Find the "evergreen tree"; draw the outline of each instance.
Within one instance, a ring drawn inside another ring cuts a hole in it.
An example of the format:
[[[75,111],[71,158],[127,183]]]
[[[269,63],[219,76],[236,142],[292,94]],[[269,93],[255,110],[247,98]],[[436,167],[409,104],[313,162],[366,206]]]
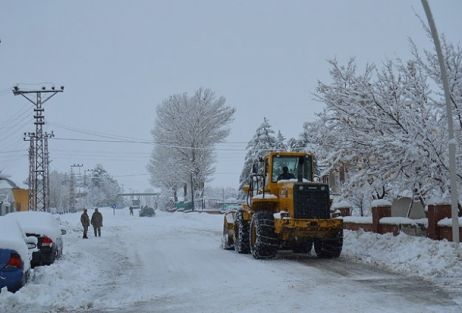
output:
[[[97,164],[95,168],[92,171],[92,176],[87,187],[88,189],[88,202],[96,206],[110,206],[114,204],[120,204],[122,200],[117,195],[121,190],[121,189],[117,181],[112,177],[111,177],[101,164]]]
[[[280,130],[279,129],[277,134],[276,141],[276,149],[279,150],[283,151],[287,150],[287,148],[285,142],[286,139],[282,134]]]
[[[263,122],[257,129],[255,134],[252,139],[248,143],[246,149],[247,152],[245,157],[244,166],[240,178],[240,189],[247,182],[251,172],[254,164],[258,164],[260,173],[264,170],[260,165],[259,159],[264,157],[267,152],[277,149],[277,145],[278,141],[274,135],[274,131],[269,123],[267,118],[265,117]]]

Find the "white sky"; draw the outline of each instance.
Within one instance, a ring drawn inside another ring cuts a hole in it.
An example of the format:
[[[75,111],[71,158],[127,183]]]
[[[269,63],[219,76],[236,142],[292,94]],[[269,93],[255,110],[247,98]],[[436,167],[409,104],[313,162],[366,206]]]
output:
[[[244,159],[244,148],[265,116],[273,126],[287,137],[298,136],[302,130],[302,123],[314,119],[314,114],[322,110],[322,105],[313,101],[312,96],[318,80],[328,81],[329,67],[326,60],[335,57],[343,62],[354,56],[362,64],[369,62],[381,63],[387,58],[408,57],[408,38],[412,37],[420,47],[431,47],[431,42],[426,38],[416,14],[425,17],[420,1],[395,0],[391,1],[303,1],[186,1],[117,1],[111,0],[87,1],[3,1],[0,5],[0,138],[0,169],[19,184],[28,176],[27,143],[22,140],[24,131],[34,131],[32,105],[21,97],[14,97],[10,90],[16,83],[24,89],[63,84],[66,90],[45,104],[46,129],[55,131],[56,139],[50,142],[51,170],[69,171],[72,164],[83,164],[85,170],[100,163],[123,184],[125,189],[141,191],[150,187],[146,167],[152,147],[146,144],[87,142],[63,140],[58,138],[80,138],[104,140],[125,137],[141,140],[151,140],[155,106],[173,93],[191,92],[200,87],[211,88],[237,110],[227,143],[219,145],[217,171],[211,184],[215,186],[237,186]],[[439,32],[445,33],[448,41],[461,44],[462,2],[457,0],[430,1]]]

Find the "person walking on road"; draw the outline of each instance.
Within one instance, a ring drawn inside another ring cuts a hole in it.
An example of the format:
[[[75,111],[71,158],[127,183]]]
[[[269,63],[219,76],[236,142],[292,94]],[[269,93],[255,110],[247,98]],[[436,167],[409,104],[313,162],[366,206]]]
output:
[[[134,215],[133,208],[131,205],[129,208],[130,215],[134,216],[132,215]]]
[[[103,218],[102,214],[98,211],[98,208],[95,208],[95,210],[91,218],[91,223],[94,229],[95,238],[96,236],[101,237],[101,228],[103,225]]]
[[[87,209],[84,209],[80,219],[83,227],[83,239],[88,239],[87,235],[89,224],[90,226],[90,219],[87,213]]]

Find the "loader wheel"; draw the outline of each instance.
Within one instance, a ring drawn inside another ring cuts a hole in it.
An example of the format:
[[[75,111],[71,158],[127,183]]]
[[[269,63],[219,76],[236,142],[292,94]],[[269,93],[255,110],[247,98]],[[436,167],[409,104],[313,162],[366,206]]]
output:
[[[279,242],[277,237],[274,231],[274,218],[272,213],[263,211],[261,212],[256,212],[252,217],[250,225],[250,249],[252,254],[254,258],[258,259],[271,258],[275,256],[279,246]]]
[[[309,242],[296,243],[292,250],[293,250],[294,253],[302,253],[306,254],[310,252],[312,250],[313,242],[311,241],[307,241]]]
[[[342,250],[343,242],[343,230],[341,230],[338,234],[336,238],[329,239],[317,240],[314,243],[314,245],[315,251],[318,257],[323,258],[336,258],[340,256]]]
[[[230,250],[234,248],[234,244],[233,239],[229,234],[227,226],[227,223],[226,216],[224,216],[223,230],[222,241],[222,248],[226,250]]]
[[[236,252],[243,254],[247,254],[250,252],[249,243],[249,226],[248,222],[245,221],[243,217],[243,212],[238,211],[236,214],[235,226],[233,239],[234,243],[234,248]]]

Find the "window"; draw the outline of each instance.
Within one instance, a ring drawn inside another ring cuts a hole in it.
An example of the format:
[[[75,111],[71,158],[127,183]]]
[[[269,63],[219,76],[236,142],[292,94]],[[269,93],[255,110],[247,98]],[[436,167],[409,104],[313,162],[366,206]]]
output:
[[[283,172],[283,167],[288,167],[288,173],[293,175],[294,178],[297,178],[298,174],[299,159],[300,157],[293,156],[287,157],[289,156],[273,156],[272,182],[277,182],[278,178]],[[307,179],[312,181],[312,168],[311,157],[305,157],[303,164],[303,178]]]

